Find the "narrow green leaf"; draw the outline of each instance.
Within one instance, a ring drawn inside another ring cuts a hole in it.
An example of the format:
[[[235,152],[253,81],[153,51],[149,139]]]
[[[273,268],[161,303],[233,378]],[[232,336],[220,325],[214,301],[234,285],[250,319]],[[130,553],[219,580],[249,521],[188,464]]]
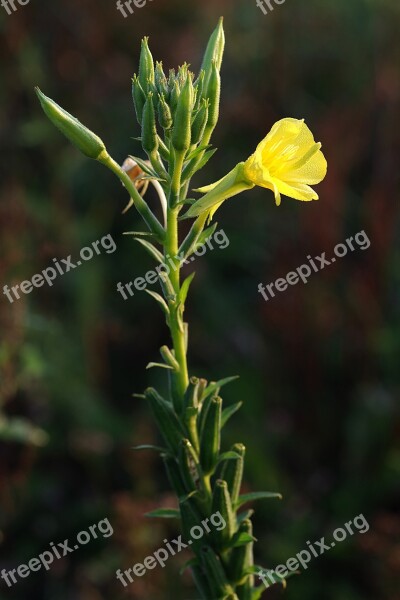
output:
[[[164,454],[170,452],[165,448],[153,445],[138,445],[140,446],[135,446],[131,448],[132,450],[137,451],[148,450],[152,450],[164,453]]]
[[[240,459],[241,457],[240,455],[233,451],[228,451],[223,453],[219,456],[218,463],[216,464],[218,464],[226,460]]]
[[[240,409],[243,403],[241,401],[237,403],[224,409],[222,413],[221,424],[222,428],[223,427],[231,417],[234,414]]]
[[[202,400],[203,401],[209,396],[217,390],[227,384],[239,378],[239,376],[231,376],[212,383],[207,386],[203,393]]]
[[[129,158],[130,158],[135,161],[142,170],[149,175],[157,179],[157,175],[150,165],[144,160],[135,156],[130,155]],[[140,140],[141,142],[141,137]]]
[[[161,307],[166,316],[169,317],[170,313],[169,309],[167,304],[160,294],[151,290],[145,289],[145,293],[146,292],[156,300]]]
[[[146,367],[146,369],[154,368],[156,367],[170,370],[174,370],[175,369],[171,366],[164,363],[160,363],[150,362]]]
[[[141,244],[148,252],[157,262],[162,263],[164,259],[162,253],[152,244],[148,241],[144,239],[140,238],[136,238],[135,241]]]
[[[278,499],[282,500],[282,495],[278,493],[266,492],[254,492],[243,495],[239,496],[238,502],[235,506],[236,510],[246,503],[252,501],[263,499]]]
[[[184,305],[186,300],[191,283],[192,282],[195,275],[194,271],[193,273],[188,276],[184,281],[182,284],[179,294],[179,301],[180,301],[182,305]]]
[[[257,539],[251,535],[247,533],[242,531],[242,532],[239,531],[238,533],[234,535],[229,544],[230,549],[231,548],[235,548],[246,545],[253,542],[257,541]]]

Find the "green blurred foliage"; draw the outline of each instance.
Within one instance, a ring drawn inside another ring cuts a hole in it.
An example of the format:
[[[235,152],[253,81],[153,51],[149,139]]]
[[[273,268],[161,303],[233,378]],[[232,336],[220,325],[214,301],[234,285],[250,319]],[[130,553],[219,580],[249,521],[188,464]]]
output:
[[[47,549],[48,544],[70,538],[107,516],[114,526],[114,537],[97,540],[9,589],[1,581],[0,598],[20,600],[127,598],[194,598],[189,578],[177,578],[184,556],[134,583],[125,594],[115,579],[115,570],[142,560],[177,532],[173,524],[146,521],[143,512],[173,503],[160,461],[150,453],[133,454],[131,445],[158,440],[146,406],[131,395],[163,375],[144,370],[167,338],[162,316],[148,295],[138,292],[127,302],[116,291],[117,282],[129,282],[152,267],[147,255],[122,232],[142,226],[132,210],[121,216],[127,199],[121,186],[100,166],[81,157],[44,118],[32,89],[36,84],[100,135],[117,161],[139,151],[129,80],[137,68],[141,36],[149,35],[153,54],[169,68],[187,60],[198,69],[204,44],[219,15],[224,14],[227,38],[221,117],[214,141],[219,151],[194,184],[209,184],[249,154],[275,121],[285,116],[304,118],[323,145],[329,164],[328,178],[318,189],[321,201],[305,205],[287,199],[276,209],[271,192],[259,189],[226,203],[216,215],[231,244],[199,258],[187,313],[191,327],[191,372],[212,379],[240,373],[240,380],[225,389],[227,401],[245,400],[243,408],[226,429],[226,444],[241,440],[247,447],[246,490],[282,491],[285,499],[256,505],[257,562],[271,569],[362,512],[372,525],[369,533],[355,536],[312,563],[306,572],[265,597],[337,600],[398,600],[400,563],[399,475],[400,239],[399,199],[400,9],[396,0],[288,0],[266,16],[249,0],[206,0],[199,2],[155,0],[125,20],[112,2],[33,0],[10,17],[0,8],[3,51],[1,61],[0,111],[2,184],[0,204],[1,241],[0,268],[2,285],[17,283],[51,265],[53,257],[64,258],[110,233],[118,245],[117,252],[100,256],[10,305],[5,296],[0,299],[0,404],[2,408],[0,482],[1,568],[12,569]],[[319,255],[364,229],[372,247],[355,251],[309,280],[265,303],[257,290],[258,282],[269,283],[302,265],[308,255]]]

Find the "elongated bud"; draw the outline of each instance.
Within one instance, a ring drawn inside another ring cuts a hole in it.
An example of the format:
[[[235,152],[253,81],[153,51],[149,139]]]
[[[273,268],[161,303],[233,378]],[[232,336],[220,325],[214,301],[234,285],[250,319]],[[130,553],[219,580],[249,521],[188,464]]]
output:
[[[174,125],[171,139],[174,149],[179,152],[185,152],[189,149],[191,140],[191,120],[193,104],[193,84],[189,75],[179,97],[174,119]]]
[[[186,495],[187,491],[182,479],[178,465],[176,460],[174,456],[164,454],[162,457],[166,468],[168,479],[178,498],[184,497]]]
[[[247,569],[253,565],[253,542],[248,542],[250,543],[233,548],[231,554],[228,565],[228,572],[230,579],[236,583],[236,585],[243,586],[248,581],[254,586],[254,577],[245,574]],[[253,534],[253,529],[251,521],[249,519],[245,519],[239,526],[239,533],[245,533],[252,536]]]
[[[221,88],[221,82],[220,75],[215,62],[213,62],[209,81],[204,95],[209,99],[209,104],[208,119],[206,129],[206,134],[210,136],[218,121],[219,115]]]
[[[220,448],[221,422],[222,399],[218,397],[212,399],[205,419],[204,428],[201,441],[201,464],[205,474],[211,474],[217,462]]]
[[[236,453],[238,457],[226,461],[222,469],[221,478],[227,482],[228,488],[232,501],[234,507],[239,497],[242,480],[245,451],[245,446],[241,443],[233,445],[231,450]]]
[[[205,53],[201,67],[201,69],[205,71],[205,88],[207,88],[211,73],[213,60],[214,60],[218,71],[220,71],[222,62],[225,44],[225,36],[223,26],[223,19],[221,16],[218,25],[212,34],[209,40]]]
[[[187,492],[196,491],[196,486],[195,477],[198,478],[196,470],[196,465],[193,458],[193,450],[190,441],[186,439],[183,439],[180,444],[178,459],[181,475]]]
[[[199,108],[203,99],[203,93],[205,76],[205,72],[202,70],[199,75],[195,83],[194,84],[194,89],[196,93],[196,107]]]
[[[143,109],[146,101],[146,97],[143,89],[137,76],[138,75],[134,75],[132,82],[132,96],[134,104],[137,119],[140,126],[142,123]]]
[[[192,126],[191,143],[195,144],[199,143],[202,139],[205,131],[206,126],[208,122],[209,100],[203,99],[202,104],[193,122]]]
[[[178,104],[179,97],[181,92],[177,81],[175,78],[171,85],[170,98],[170,106],[173,114],[174,113],[175,114]]]
[[[185,407],[193,407],[198,408],[198,397],[199,379],[196,377],[191,377],[189,383],[188,387],[185,393]]]
[[[167,402],[152,388],[148,388],[145,392],[145,397],[149,402],[157,424],[161,433],[171,452],[176,453],[178,452],[180,441],[184,435],[179,421],[171,405]]]
[[[48,118],[83,154],[93,159],[98,159],[102,153],[106,153],[106,149],[102,140],[94,133],[87,128],[78,120],[52,100],[43,94],[37,86],[35,90],[41,104],[43,110]]]
[[[214,487],[212,502],[212,513],[220,513],[227,526],[222,529],[213,531],[213,538],[217,546],[222,549],[227,545],[235,532],[236,527],[234,514],[231,499],[226,481],[221,480],[217,480]]]
[[[196,500],[195,502],[194,497],[189,497],[180,502],[180,507],[182,522],[182,530],[185,541],[189,541],[190,537],[190,532],[193,527],[200,525],[203,517],[199,509],[196,505]],[[192,539],[194,549],[200,548],[201,544],[201,539],[197,541]]]
[[[160,95],[159,98],[158,114],[159,122],[162,128],[166,131],[170,130],[172,128],[173,122],[171,111],[169,105],[166,103],[164,95]]]
[[[156,125],[155,114],[153,102],[153,96],[152,92],[149,92],[143,111],[142,124],[142,145],[144,150],[150,155],[157,151],[159,143],[158,141]]]
[[[162,63],[157,61],[155,71],[155,85],[159,94],[162,95],[166,95],[168,92],[168,85],[166,77],[164,73]]]
[[[213,598],[213,593],[208,580],[206,573],[200,565],[194,564],[190,567],[192,572],[194,581],[198,590],[200,591],[202,598]]]
[[[184,412],[184,420],[189,436],[191,442],[193,446],[197,453],[199,453],[200,449],[199,439],[197,426],[198,410],[196,407],[192,406],[186,408]]]
[[[148,45],[148,37],[144,37],[142,41],[141,47],[141,51],[139,67],[139,80],[142,87],[145,93],[147,94],[149,88],[148,86],[149,82],[154,85],[155,80],[154,61]]]
[[[217,593],[219,598],[224,598],[229,594],[233,593],[232,587],[230,586],[219,557],[217,556],[212,548],[208,546],[203,546],[201,553],[201,558],[207,573],[210,575],[210,582],[213,588]]]

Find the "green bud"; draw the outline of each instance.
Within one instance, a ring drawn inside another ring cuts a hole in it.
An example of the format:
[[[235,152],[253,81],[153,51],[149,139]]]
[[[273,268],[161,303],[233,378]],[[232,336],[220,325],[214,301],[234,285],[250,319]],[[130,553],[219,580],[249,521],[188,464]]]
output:
[[[175,80],[174,80],[171,87],[170,98],[170,105],[173,113],[175,113],[177,107],[180,94],[180,89],[177,81]]]
[[[163,129],[167,131],[171,129],[173,124],[172,113],[171,115],[171,110],[168,104],[166,103],[164,95],[160,95],[159,98],[158,113],[158,117],[160,125]]]
[[[223,26],[223,19],[221,16],[218,25],[212,34],[209,40],[205,53],[201,67],[201,69],[205,71],[205,89],[206,89],[211,75],[213,62],[214,60],[218,71],[219,72],[221,68],[225,44],[225,36]]]
[[[235,505],[239,497],[242,480],[244,463],[245,447],[243,444],[235,444],[230,450],[238,454],[237,458],[232,459],[225,461],[220,478],[227,482],[233,505]]]
[[[253,565],[253,542],[248,542],[250,543],[233,548],[229,559],[228,568],[228,572],[231,580],[235,582],[236,585],[243,586],[248,582],[252,585],[254,585],[254,577],[245,574],[246,570]],[[239,533],[245,533],[252,536],[253,534],[253,529],[251,521],[249,519],[245,519],[239,526]]]
[[[203,599],[208,599],[213,597],[213,593],[211,589],[205,572],[203,568],[196,564],[193,564],[191,567],[193,578],[197,588],[200,592]]]
[[[168,85],[166,77],[163,70],[162,62],[158,62],[156,63],[155,74],[155,83],[158,93],[162,95],[166,95],[168,92]]]
[[[162,457],[166,468],[168,479],[178,498],[186,496],[186,489],[182,479],[176,459],[173,456],[164,454]]]
[[[180,470],[181,475],[187,492],[196,491],[196,483],[194,477],[196,469],[196,464],[193,457],[193,449],[191,444],[189,440],[183,439],[180,444],[178,459]]]
[[[132,82],[132,96],[134,104],[137,119],[140,126],[142,123],[143,109],[146,101],[146,97],[137,75],[134,75]]]
[[[195,499],[196,495],[187,498],[180,502],[180,507],[182,522],[182,532],[185,540],[189,541],[190,537],[190,530],[195,526],[200,526],[203,517],[201,512]],[[193,540],[193,548],[197,550],[200,548],[202,540]]]
[[[147,154],[152,154],[158,150],[158,145],[159,145],[156,126],[155,113],[153,102],[153,95],[150,91],[144,106],[142,120],[142,145]]]
[[[148,388],[145,392],[146,399],[148,400],[157,424],[162,435],[170,450],[175,454],[178,452],[180,441],[183,436],[182,428],[178,419],[170,403],[166,402],[153,388]]]
[[[145,93],[149,92],[148,91],[148,83],[154,84],[155,78],[154,63],[152,55],[149,49],[148,42],[149,37],[144,37],[141,44],[141,51],[139,67],[139,80],[142,87]]]
[[[95,134],[87,128],[77,119],[58,105],[54,101],[43,94],[37,86],[35,90],[41,104],[43,110],[48,118],[81,152],[90,158],[97,160],[102,153],[106,153],[106,149],[102,140]]]
[[[189,149],[191,141],[191,120],[193,104],[193,84],[189,75],[179,97],[177,106],[174,117],[174,125],[171,140],[173,148],[179,152],[185,152]]]
[[[191,377],[189,383],[188,387],[185,393],[185,398],[184,402],[186,407],[191,407],[198,408],[198,397],[199,379],[196,377]]]
[[[224,598],[233,592],[232,588],[229,584],[223,567],[219,558],[211,547],[203,545],[201,553],[201,559],[205,569],[210,577],[210,582],[218,598]]]
[[[212,399],[206,415],[201,441],[201,463],[204,473],[207,475],[213,472],[218,459],[220,447],[222,399],[218,397]]]
[[[214,530],[212,536],[218,548],[222,549],[227,546],[236,530],[235,517],[233,510],[231,498],[228,489],[227,481],[222,480],[217,480],[214,487],[212,502],[212,513],[220,513],[227,525],[221,530]]]
[[[201,106],[193,122],[192,127],[191,140],[192,144],[196,144],[202,140],[208,120],[209,100],[203,99]]]
[[[194,89],[196,93],[196,107],[199,108],[203,99],[204,82],[205,78],[205,72],[202,70],[199,75],[195,83],[194,84]]]
[[[206,135],[210,136],[218,121],[219,115],[221,88],[221,78],[215,62],[213,62],[210,76],[208,84],[205,90],[205,95],[209,100],[209,105],[208,120],[206,128]]]

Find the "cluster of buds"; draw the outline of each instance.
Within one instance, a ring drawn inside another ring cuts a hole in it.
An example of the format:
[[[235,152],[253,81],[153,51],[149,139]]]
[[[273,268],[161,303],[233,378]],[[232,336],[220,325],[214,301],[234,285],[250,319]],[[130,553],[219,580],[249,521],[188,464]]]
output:
[[[221,85],[220,74],[225,41],[221,19],[208,44],[200,71],[197,79],[186,63],[176,70],[172,68],[166,76],[161,61],[155,64],[148,43],[148,37],[142,40],[139,71],[132,79],[132,95],[137,119],[141,129],[141,142],[153,169],[148,174],[170,183],[176,172],[180,174],[180,187],[182,188],[195,172],[206,164],[213,153],[209,148],[210,139],[218,121]],[[182,199],[179,188],[170,196],[170,205],[176,205]],[[169,169],[165,168],[163,161],[168,163]]]

